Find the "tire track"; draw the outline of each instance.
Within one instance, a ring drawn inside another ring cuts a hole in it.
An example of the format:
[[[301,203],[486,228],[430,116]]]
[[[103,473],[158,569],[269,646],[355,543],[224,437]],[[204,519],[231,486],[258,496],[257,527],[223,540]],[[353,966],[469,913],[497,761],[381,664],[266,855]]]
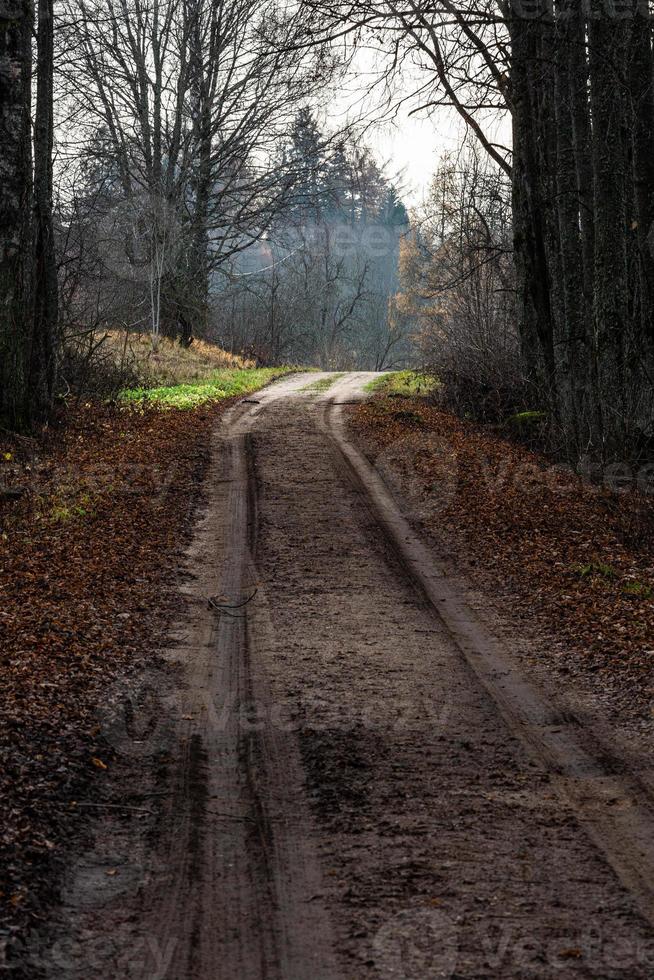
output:
[[[140,927],[161,945],[166,937],[175,937],[175,950],[166,976],[180,980],[222,977],[236,980],[337,980],[329,922],[323,907],[311,899],[321,891],[319,866],[311,843],[311,816],[302,798],[302,778],[298,752],[285,737],[251,719],[252,710],[268,719],[273,712],[265,677],[257,667],[257,646],[266,642],[269,629],[264,596],[259,596],[230,616],[197,608],[187,653],[188,683],[182,706],[182,718],[198,718],[179,739],[190,746],[176,768],[179,785],[173,791],[170,823],[159,842],[172,876],[147,897],[148,907],[140,917]],[[257,498],[256,468],[250,431],[266,405],[307,382],[301,378],[265,389],[256,408],[239,406],[225,419],[226,472],[211,474],[213,494],[196,549],[196,560],[217,546],[224,555],[218,590],[202,572],[195,588],[198,607],[204,595],[218,593],[225,605],[241,603],[256,588]],[[220,541],[215,541],[215,526],[221,526]]]
[[[360,379],[345,377],[326,400],[322,423],[344,464],[354,487],[370,501],[371,509],[402,567],[429,602],[478,678],[499,709],[510,731],[518,736],[530,753],[550,772],[560,792],[570,801],[583,827],[634,896],[643,915],[654,925],[654,810],[652,801],[636,776],[627,771],[615,774],[615,759],[608,766],[603,754],[593,755],[579,738],[579,722],[575,717],[560,713],[524,675],[508,650],[485,628],[463,596],[455,591],[425,545],[407,521],[376,468],[347,439],[341,405],[360,389]]]

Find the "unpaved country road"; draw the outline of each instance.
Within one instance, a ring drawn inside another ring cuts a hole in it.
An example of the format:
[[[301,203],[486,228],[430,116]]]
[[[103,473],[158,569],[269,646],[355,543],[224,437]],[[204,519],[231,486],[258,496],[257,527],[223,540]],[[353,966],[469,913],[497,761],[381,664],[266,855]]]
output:
[[[348,373],[324,391],[305,389],[321,376],[305,374],[281,381],[235,407],[217,434],[205,509],[187,559],[189,612],[168,655],[170,669],[148,679],[159,686],[154,724],[141,730],[142,757],[124,740],[123,798],[134,813],[99,817],[96,850],[72,863],[63,911],[39,964],[49,976],[191,980],[430,980],[434,978],[652,978],[654,970],[654,816],[639,783],[617,761],[594,754],[590,739],[522,674],[510,654],[482,626],[397,510],[381,479],[347,441],[342,406],[361,396],[370,375]]]

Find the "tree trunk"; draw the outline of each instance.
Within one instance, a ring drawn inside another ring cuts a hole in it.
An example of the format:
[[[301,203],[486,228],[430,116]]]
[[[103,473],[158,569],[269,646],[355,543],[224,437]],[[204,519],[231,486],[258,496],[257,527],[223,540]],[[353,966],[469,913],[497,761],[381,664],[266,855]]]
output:
[[[580,231],[580,205],[577,175],[577,161],[574,122],[575,95],[581,79],[572,76],[578,71],[576,52],[578,41],[570,0],[561,0],[557,7],[555,67],[555,104],[557,163],[556,173],[557,177],[556,208],[560,248],[563,314],[559,342],[558,370],[560,379],[559,389],[561,398],[560,411],[567,458],[578,459],[594,437],[592,402],[593,398],[589,383],[592,354],[591,338],[587,334],[583,249]]]
[[[34,227],[35,243],[34,264],[35,286],[34,322],[30,364],[30,394],[34,416],[45,418],[52,407],[56,380],[57,358],[58,290],[52,212],[53,88],[53,19],[52,0],[39,0],[37,44],[37,90],[34,135]]]
[[[0,0],[0,423],[11,428],[27,426],[29,415],[28,392],[28,365],[32,318],[31,162],[30,110],[31,106],[31,43],[33,12],[30,0]]]
[[[510,23],[512,52],[511,65],[511,92],[513,108],[513,159],[512,182],[514,244],[518,297],[519,325],[525,364],[529,374],[551,405],[555,405],[555,373],[553,316],[551,298],[551,283],[546,236],[542,178],[538,157],[538,148],[542,135],[538,130],[539,108],[539,86],[535,69],[540,62],[542,27],[541,22],[522,17],[519,10],[514,10]]]
[[[598,362],[598,395],[601,405],[603,451],[606,459],[618,458],[626,449],[627,413],[627,377],[625,371],[625,339],[630,329],[627,290],[628,275],[627,248],[626,183],[627,179],[625,78],[627,40],[631,27],[630,21],[609,16],[602,5],[598,4],[589,23],[591,106],[593,125],[593,143],[595,246],[594,314]]]
[[[586,21],[583,11],[583,5],[571,1],[566,13],[567,17],[569,68],[568,72],[570,107],[573,131],[583,259],[584,287],[584,297],[586,316],[586,331],[589,338],[593,335],[594,244],[594,218],[592,146],[590,112],[588,93],[588,61],[586,47]]]
[[[630,40],[629,75],[629,91],[632,113],[633,157],[636,233],[638,248],[640,334],[639,338],[640,356],[651,358],[654,351],[654,116],[654,90],[651,21],[645,10],[645,16],[637,9],[634,15]]]

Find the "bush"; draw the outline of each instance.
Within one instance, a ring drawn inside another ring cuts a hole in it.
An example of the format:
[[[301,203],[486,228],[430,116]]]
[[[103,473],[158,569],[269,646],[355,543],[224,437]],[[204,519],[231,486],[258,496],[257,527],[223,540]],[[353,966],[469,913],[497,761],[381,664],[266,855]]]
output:
[[[434,393],[440,404],[461,416],[486,423],[499,423],[534,408],[534,394],[521,368],[517,337],[509,324],[495,321],[492,331],[485,329],[485,325],[465,317],[452,317],[432,330],[423,332],[421,340],[421,352],[426,371],[440,380],[440,386]]]
[[[107,334],[97,337],[93,333],[67,338],[64,342],[59,374],[59,396],[65,398],[71,395],[78,401],[85,397],[96,397],[106,399],[115,399],[123,388],[137,386],[142,380],[136,365],[127,358],[117,358],[115,352],[106,343]]]

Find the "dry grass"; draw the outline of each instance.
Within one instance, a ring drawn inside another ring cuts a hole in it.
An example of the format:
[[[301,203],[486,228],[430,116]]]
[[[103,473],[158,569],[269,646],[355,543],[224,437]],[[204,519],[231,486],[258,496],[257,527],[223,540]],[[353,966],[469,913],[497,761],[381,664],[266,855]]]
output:
[[[165,338],[160,338],[155,350],[150,335],[117,331],[108,331],[102,347],[103,351],[110,355],[116,366],[129,369],[142,380],[144,385],[167,385],[209,379],[219,370],[253,368],[254,363],[201,340],[195,340],[188,350]]]

